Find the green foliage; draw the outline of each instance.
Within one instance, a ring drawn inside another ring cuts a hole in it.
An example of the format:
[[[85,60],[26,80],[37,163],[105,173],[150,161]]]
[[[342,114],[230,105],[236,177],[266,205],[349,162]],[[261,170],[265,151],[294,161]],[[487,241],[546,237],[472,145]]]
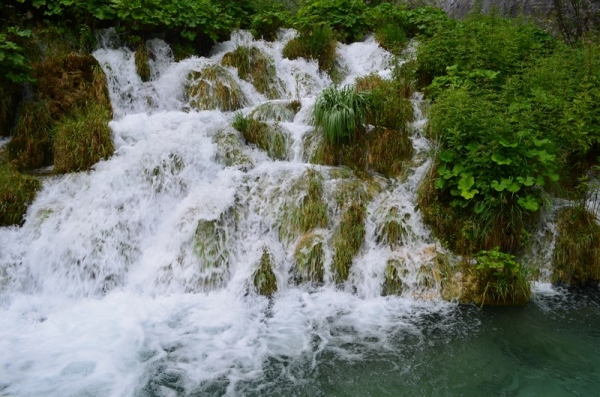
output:
[[[12,128],[13,128],[18,105],[21,99],[21,87],[18,85],[0,78],[0,136],[10,136]]]
[[[473,14],[463,21],[458,21],[438,29],[431,39],[425,41],[418,49],[419,78],[422,83],[428,84],[436,77],[446,75],[447,67],[455,65],[461,71],[470,72],[474,70],[492,71],[499,72],[498,80],[503,81],[515,72],[519,71],[525,62],[547,51],[551,42],[550,36],[529,23],[519,19],[505,19],[495,15]]]
[[[277,31],[282,28],[289,25],[289,21],[291,17],[290,13],[282,10],[268,10],[255,14],[252,18],[251,27],[251,31],[255,39],[263,39],[267,41],[274,41],[277,36]]]
[[[270,297],[277,291],[277,280],[272,268],[273,266],[273,257],[265,246],[262,254],[258,268],[254,276],[253,282],[258,294],[265,296]]]
[[[242,113],[237,113],[234,118],[232,125],[234,128],[241,132],[247,143],[254,144],[259,148],[266,151],[269,156],[274,160],[282,160],[286,158],[287,154],[287,136],[279,129],[277,125],[271,126],[265,122],[259,121],[249,117],[245,117]]]
[[[361,40],[365,34],[369,31],[369,25],[367,7],[362,0],[311,0],[305,2],[298,11],[297,16],[297,26],[299,31],[303,32],[317,25],[327,25],[331,27],[340,41],[348,43]]]
[[[530,283],[528,274],[519,263],[514,260],[514,256],[501,252],[497,247],[488,251],[480,251],[476,256],[476,272],[478,281],[481,304],[519,304],[526,303],[529,299],[531,295]]]
[[[334,38],[333,32],[328,25],[316,25],[300,31],[299,35],[288,42],[283,49],[283,56],[290,59],[304,58],[308,60],[312,59],[317,61],[321,71],[330,72],[333,70],[335,63],[335,56],[336,42]]]
[[[595,215],[582,206],[575,206],[561,211],[558,218],[557,227],[558,233],[552,259],[553,270],[552,281],[556,283],[563,283],[573,285],[578,285],[588,283],[598,283],[600,279],[600,226]]]
[[[22,30],[16,27],[12,27],[5,32],[0,34],[0,76],[13,83],[33,82],[34,81],[31,75],[32,69],[28,61],[23,53],[23,48],[16,42],[22,38],[31,37],[31,31],[26,29]]]
[[[325,138],[333,145],[339,145],[355,141],[360,130],[364,129],[364,125],[367,119],[367,113],[370,99],[369,95],[363,92],[358,92],[351,86],[347,86],[341,89],[334,87],[325,88],[316,101],[313,110],[313,122],[315,126],[322,128]]]
[[[98,103],[92,103],[87,107],[61,119],[54,127],[54,158],[55,172],[64,172],[85,171],[102,159],[108,159],[114,151],[111,135],[111,131],[108,124],[112,117],[111,109],[106,104]]]
[[[420,36],[425,37],[431,37],[447,26],[452,26],[453,22],[443,10],[437,7],[425,6],[412,9],[413,10],[407,10],[405,16],[405,30],[408,37]]]

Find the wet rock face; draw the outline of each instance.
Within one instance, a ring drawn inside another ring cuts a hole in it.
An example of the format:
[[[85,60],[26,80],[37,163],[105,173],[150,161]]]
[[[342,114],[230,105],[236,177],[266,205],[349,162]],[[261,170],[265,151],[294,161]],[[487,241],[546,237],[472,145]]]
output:
[[[451,16],[459,18],[463,17],[475,7],[479,4],[484,12],[489,12],[495,9],[505,16],[515,16],[521,13],[526,15],[541,16],[547,16],[553,10],[553,0],[484,0],[480,1],[474,0],[444,0],[441,5]]]

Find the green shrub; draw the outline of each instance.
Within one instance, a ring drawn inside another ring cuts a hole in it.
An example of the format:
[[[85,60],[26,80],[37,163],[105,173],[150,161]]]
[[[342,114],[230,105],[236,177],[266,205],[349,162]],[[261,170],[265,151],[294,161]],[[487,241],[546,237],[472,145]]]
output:
[[[529,277],[525,269],[518,263],[514,260],[514,256],[509,254],[503,253],[497,248],[492,250],[479,252],[476,256],[476,271],[478,283],[478,291],[476,301],[482,305],[497,304],[521,304],[525,303],[530,299],[531,291]]]
[[[22,38],[31,37],[31,30],[22,30],[16,27],[11,27],[5,32],[0,33],[0,76],[12,83],[32,82],[34,81],[31,75],[32,69],[27,60],[24,54],[24,49],[18,43]]]
[[[477,14],[472,14],[465,20],[456,22],[436,31],[432,38],[425,41],[418,49],[418,74],[421,84],[429,84],[436,77],[446,75],[447,67],[456,65],[458,70],[468,72],[475,70],[488,70],[499,72],[498,80],[503,81],[516,72],[520,71],[524,63],[547,51],[551,40],[548,35],[531,24],[519,19],[505,19],[495,15]]]
[[[300,31],[304,31],[317,25],[327,24],[331,27],[340,41],[348,43],[361,40],[365,34],[369,31],[369,24],[367,8],[362,0],[319,0],[315,1],[308,1],[304,3],[297,13],[298,27]]]
[[[552,282],[574,285],[584,284],[589,282],[596,283],[600,282],[600,226],[595,215],[582,206],[577,206],[560,211],[557,226],[558,233],[552,259],[553,271]]]
[[[277,37],[278,30],[288,25],[291,17],[289,13],[287,12],[277,10],[271,10],[255,14],[252,19],[251,28],[252,35],[256,39],[263,39],[267,41],[274,41]]]
[[[301,31],[298,36],[287,42],[283,50],[283,56],[290,59],[304,58],[308,60],[317,60],[320,71],[331,72],[335,65],[335,56],[336,43],[331,28],[327,25],[316,25]]]
[[[103,159],[108,159],[114,151],[111,135],[111,131],[108,124],[112,117],[111,109],[100,103],[93,103],[85,108],[61,119],[54,127],[54,170],[59,173],[89,170],[92,165]]]

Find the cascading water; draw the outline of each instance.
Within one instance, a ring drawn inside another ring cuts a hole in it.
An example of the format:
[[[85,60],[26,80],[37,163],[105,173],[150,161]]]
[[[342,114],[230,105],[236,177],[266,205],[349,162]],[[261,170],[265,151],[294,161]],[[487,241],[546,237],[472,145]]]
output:
[[[474,331],[478,322],[456,312],[456,306],[442,302],[429,266],[438,249],[415,208],[416,188],[429,166],[427,141],[419,134],[424,121],[419,109],[421,98],[415,95],[414,158],[403,180],[374,179],[369,185],[342,168],[309,165],[306,160],[311,148],[310,110],[316,95],[332,81],[318,71],[316,63],[282,58],[280,49],[295,33],[289,30],[275,44],[252,40],[244,31],[215,47],[213,56],[174,62],[170,48],[159,39],[148,42],[152,80],[144,84],[137,75],[132,51],[114,46],[114,38],[94,53],[106,72],[115,118],[111,123],[116,151],[113,157],[97,164],[91,172],[49,177],[28,212],[23,228],[0,228],[0,396],[108,396],[337,395],[336,383],[326,379],[349,363],[373,362],[376,373],[403,377],[408,394],[407,385],[428,374],[419,371],[419,351],[426,346],[439,348]],[[225,54],[241,45],[253,45],[274,61],[280,100],[270,101],[229,67],[223,72],[231,76],[227,84],[240,86],[243,112],[276,125],[285,140],[284,160],[272,160],[265,152],[245,143],[230,125],[235,113],[214,110],[196,111],[188,87],[193,75],[220,63]],[[297,282],[294,255],[302,235],[293,228],[288,211],[303,201],[313,177],[320,180],[330,226],[311,231],[323,248],[324,265],[323,283]],[[334,281],[332,240],[341,221],[340,198],[365,200],[365,241],[352,263],[348,280],[340,285]],[[344,85],[369,72],[390,76],[391,57],[372,40],[338,47],[339,67],[345,74]],[[265,251],[270,259],[278,291],[271,299],[256,294],[253,280]],[[389,262],[402,264],[403,295],[382,297],[384,278]],[[392,218],[402,229],[402,243],[394,246],[381,242],[382,227]],[[297,115],[285,106],[292,100],[300,100],[301,108]],[[382,361],[372,361],[375,354],[382,354]]]

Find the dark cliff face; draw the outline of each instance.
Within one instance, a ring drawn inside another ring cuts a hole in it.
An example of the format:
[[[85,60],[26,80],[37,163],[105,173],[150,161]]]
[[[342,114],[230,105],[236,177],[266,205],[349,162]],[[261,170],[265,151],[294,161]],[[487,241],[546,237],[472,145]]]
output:
[[[444,0],[441,5],[447,13],[455,17],[463,17],[475,7],[478,6],[485,12],[489,12],[495,9],[503,15],[508,16],[515,16],[521,13],[541,17],[546,17],[552,12],[554,5],[554,0],[479,0]]]

